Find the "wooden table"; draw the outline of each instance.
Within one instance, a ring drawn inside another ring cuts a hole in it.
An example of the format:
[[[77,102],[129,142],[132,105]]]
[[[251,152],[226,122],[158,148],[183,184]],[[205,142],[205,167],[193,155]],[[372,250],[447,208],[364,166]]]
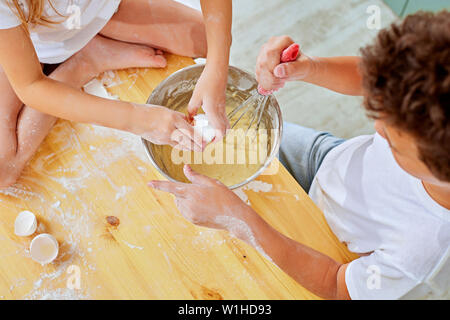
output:
[[[26,169],[16,186],[0,192],[0,299],[317,299],[315,295],[307,291],[251,247],[223,232],[197,227],[184,220],[176,208],[171,195],[149,189],[145,184],[150,180],[163,178],[149,163],[139,138],[129,134],[90,125],[59,121]],[[263,192],[250,186],[238,192],[271,224],[285,234],[324,253],[341,262],[346,262],[355,259],[331,232],[322,214],[281,164],[277,174],[260,176],[258,184],[265,183]],[[131,70],[108,73],[115,78],[109,91],[125,100],[143,103],[159,82],[175,71],[193,63],[191,59],[168,55],[168,68],[161,70]],[[21,238],[14,235],[14,220],[21,210],[30,210],[37,215],[39,223],[38,232],[53,233],[60,245],[60,255],[54,263],[43,266],[31,260],[28,249],[32,237]],[[115,228],[106,222],[107,215],[120,218],[120,225]]]

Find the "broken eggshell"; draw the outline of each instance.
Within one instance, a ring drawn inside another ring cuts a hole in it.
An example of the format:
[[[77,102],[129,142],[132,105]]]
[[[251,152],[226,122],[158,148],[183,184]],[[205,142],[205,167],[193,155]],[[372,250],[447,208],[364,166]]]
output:
[[[59,246],[57,241],[52,235],[48,234],[40,234],[33,239],[30,246],[30,251],[32,259],[39,263],[43,264],[42,265],[50,263],[58,256]]]
[[[15,228],[14,232],[17,236],[21,236],[24,237],[32,235],[36,231],[37,225],[37,221],[36,217],[32,212],[28,211],[22,211],[17,217],[15,221]]]
[[[102,82],[95,78],[92,80],[83,87],[84,91],[89,94],[92,95],[103,98],[113,100],[118,100],[117,97],[110,94],[103,85]]]
[[[198,133],[202,135],[203,139],[206,143],[210,143],[215,137],[215,129],[209,125],[209,122],[206,115],[204,114],[199,114],[195,116],[194,117],[194,128]]]

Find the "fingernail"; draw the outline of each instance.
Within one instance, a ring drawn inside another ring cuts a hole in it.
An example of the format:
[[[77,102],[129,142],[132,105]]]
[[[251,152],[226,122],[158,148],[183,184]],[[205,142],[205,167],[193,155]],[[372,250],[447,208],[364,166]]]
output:
[[[280,77],[285,77],[286,75],[286,71],[284,66],[282,65],[280,65],[276,67],[274,71],[275,76]]]
[[[154,183],[155,182],[151,181],[147,183],[148,186],[153,188],[154,187]]]

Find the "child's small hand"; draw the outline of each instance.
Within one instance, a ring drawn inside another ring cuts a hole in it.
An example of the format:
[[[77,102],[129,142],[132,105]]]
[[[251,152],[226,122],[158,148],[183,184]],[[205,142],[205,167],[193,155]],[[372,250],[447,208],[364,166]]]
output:
[[[226,131],[229,127],[229,121],[226,114],[226,95],[225,97],[227,82],[227,73],[225,70],[222,74],[222,69],[228,70],[228,65],[224,68],[207,65],[197,83],[193,94],[188,106],[188,111],[191,118],[196,115],[200,106],[204,111],[210,124],[216,131],[215,141],[218,141],[225,135]]]
[[[286,63],[281,63],[281,55],[284,50],[295,42],[288,36],[280,36],[278,37],[273,37],[262,47],[257,59],[256,72],[256,79],[262,88],[269,91],[275,91],[281,89],[287,81],[302,80],[309,76],[314,69],[314,60],[300,52],[297,61]]]
[[[170,145],[176,148],[184,150],[194,150],[199,152],[203,151],[205,145],[200,134],[196,133],[193,127],[188,121],[186,117],[183,113],[177,112],[161,106],[155,106],[136,106],[138,111],[135,120],[138,124],[138,128],[135,133],[147,140],[158,145]]]
[[[149,186],[156,189],[174,194],[176,198],[176,204],[181,213],[188,221],[201,226],[218,229],[227,229],[226,220],[224,217],[244,220],[254,211],[247,205],[235,194],[224,185],[218,181],[195,172],[186,164],[184,170],[185,175],[193,184],[180,183],[165,181],[153,181],[149,183]]]

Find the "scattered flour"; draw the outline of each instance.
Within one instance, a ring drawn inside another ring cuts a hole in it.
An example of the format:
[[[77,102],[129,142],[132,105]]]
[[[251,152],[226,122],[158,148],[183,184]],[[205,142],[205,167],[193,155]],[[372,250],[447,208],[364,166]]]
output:
[[[244,202],[249,205],[250,205],[250,203],[248,197],[245,193],[243,188],[242,187],[234,190],[233,190],[236,195]]]
[[[261,181],[255,180],[256,181],[252,181],[245,186],[243,187],[246,189],[256,192],[271,192],[273,187],[272,185]]]
[[[78,292],[78,290],[76,290],[65,288],[60,288],[51,291],[45,290],[39,290],[33,293],[33,295],[27,297],[27,300],[84,300],[89,298],[83,294]]]
[[[121,188],[120,186],[120,191],[117,192],[115,196],[115,200],[118,200],[124,197],[126,197],[124,196],[128,193],[133,189],[131,187],[123,186]]]
[[[240,188],[233,190],[236,195],[243,201],[247,204],[249,205],[251,204],[248,197],[244,191],[246,190],[250,190],[254,192],[271,192],[273,188],[271,184],[256,180],[250,182],[246,185]]]
[[[224,216],[217,216],[215,219],[215,223],[224,227],[229,231],[231,235],[247,242],[252,246],[269,261],[273,262],[271,258],[266,254],[262,248],[258,243],[252,231],[248,225],[243,221],[234,217]]]
[[[52,203],[52,208],[56,208],[55,209],[60,207],[61,202],[60,201],[56,201],[53,205]]]
[[[129,247],[133,249],[143,250],[144,248],[145,247],[138,246],[131,244],[124,240],[121,241],[123,242]]]

